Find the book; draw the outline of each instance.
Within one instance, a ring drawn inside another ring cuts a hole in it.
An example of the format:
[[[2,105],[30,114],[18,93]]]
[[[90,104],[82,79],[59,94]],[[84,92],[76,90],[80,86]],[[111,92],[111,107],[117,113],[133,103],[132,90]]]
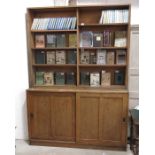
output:
[[[93,33],[90,31],[84,31],[80,33],[80,47],[93,47]]]
[[[107,54],[107,64],[109,65],[113,65],[115,62],[115,55],[114,51],[108,51]]]
[[[76,34],[69,34],[69,47],[76,47],[77,45],[77,38]]]
[[[116,64],[126,64],[126,51],[124,50],[117,50],[116,53]]]
[[[106,50],[97,50],[97,64],[106,64]]]
[[[94,87],[99,86],[100,86],[100,74],[96,72],[92,73],[90,73],[90,85],[92,86],[96,86]]]
[[[38,64],[45,64],[45,52],[43,51],[36,51],[35,54],[35,63]]]
[[[114,74],[114,77],[115,85],[124,85],[125,80],[124,75],[125,77],[124,71],[118,70],[116,70]]]
[[[95,51],[91,51],[93,52],[90,52],[90,64],[96,64],[96,60],[97,60],[96,56],[96,52]]]
[[[47,34],[47,38],[46,47],[51,47],[52,48],[56,47],[56,35],[52,34]]]
[[[44,84],[47,85],[54,85],[54,79],[53,72],[44,72]]]
[[[80,84],[83,85],[90,85],[90,73],[88,72],[83,72],[85,71],[81,72],[80,73]]]
[[[77,60],[77,52],[75,51],[68,51],[67,54],[67,63],[70,64],[76,64]]]
[[[55,84],[58,85],[64,85],[65,83],[65,73],[63,72],[55,72]]]
[[[102,47],[103,45],[103,34],[101,33],[93,33],[93,47]]]
[[[104,71],[106,70],[102,70],[101,75],[101,86],[110,86],[111,84],[111,73],[109,72]]]
[[[66,47],[66,38],[65,34],[57,34],[56,37],[56,44],[57,46],[55,47],[61,47],[59,48],[63,47]]]
[[[48,51],[47,50],[46,55],[47,64],[55,64],[55,59],[56,55],[55,57],[55,51]]]
[[[56,64],[66,64],[66,55],[65,51],[56,51]]]
[[[89,64],[90,59],[90,55],[89,51],[85,51],[81,50],[80,59],[80,63],[83,64]]]
[[[35,75],[36,86],[37,85],[43,85],[44,83],[44,72],[41,71],[37,71]]]
[[[101,16],[99,22],[100,24],[111,23],[127,23],[128,21],[128,9],[118,9],[120,10],[116,9],[112,9],[110,10],[103,10],[101,14]]]
[[[115,39],[114,46],[117,47],[126,47],[127,45],[127,36],[126,31],[116,31],[115,34]]]
[[[73,72],[67,72],[66,75],[66,84],[75,85],[75,81],[76,83],[75,78],[75,73]]]
[[[38,48],[45,48],[45,39],[44,35],[40,34],[36,34],[35,37],[35,47]]]

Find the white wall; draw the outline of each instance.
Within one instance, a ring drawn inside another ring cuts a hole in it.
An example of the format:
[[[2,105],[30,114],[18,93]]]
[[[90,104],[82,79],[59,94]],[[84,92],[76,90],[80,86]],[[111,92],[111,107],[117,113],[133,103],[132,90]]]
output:
[[[14,0],[11,4],[9,0],[9,5],[7,21],[9,19],[13,25],[13,27],[11,25],[11,29],[13,28],[13,34],[11,34],[12,40],[12,44],[10,45],[14,45],[13,49],[12,46],[8,52],[13,52],[12,56],[14,61],[13,60],[14,65],[13,66],[14,68],[9,67],[13,72],[12,74],[15,87],[14,86],[13,92],[15,96],[15,117],[16,131],[15,135],[16,139],[26,139],[28,138],[27,125],[26,104],[26,100],[25,91],[28,87],[28,76],[27,59],[26,40],[25,19],[26,8],[28,7],[37,6],[48,6],[53,5],[53,1],[51,0],[22,0],[24,1],[18,0]],[[137,6],[132,8],[134,15],[132,13],[131,23],[134,24],[138,24],[138,8]],[[10,21],[5,23],[9,24],[7,25],[8,31],[10,28]],[[12,104],[14,103],[9,103]]]

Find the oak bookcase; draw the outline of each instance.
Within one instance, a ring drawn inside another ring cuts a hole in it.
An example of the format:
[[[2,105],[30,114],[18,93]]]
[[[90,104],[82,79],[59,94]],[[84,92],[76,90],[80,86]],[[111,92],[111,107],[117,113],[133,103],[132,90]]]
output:
[[[96,148],[126,149],[127,141],[128,99],[128,74],[130,37],[130,5],[126,4],[124,5],[83,6],[53,7],[40,7],[28,8],[26,16],[27,30],[28,59],[29,73],[29,89],[27,89],[28,126],[30,144],[37,145],[47,145],[56,146]],[[85,31],[101,32],[105,29],[109,29],[113,31],[122,30],[127,32],[127,47],[80,47],[80,32]],[[125,83],[122,85],[112,85],[108,87],[104,87],[100,86],[98,87],[84,86],[80,85],[80,71],[100,71],[104,69],[111,71],[118,69],[125,71]],[[121,49],[125,50],[127,56],[125,65],[108,65],[86,64],[80,64],[80,58],[79,54],[82,49],[92,50],[103,49],[116,51],[117,49]],[[74,71],[76,74],[76,85],[48,86],[37,86],[35,83],[35,74],[36,70],[41,70],[46,71],[50,70],[55,71]],[[77,47],[73,48],[72,47],[52,48],[35,48],[34,43],[34,36],[37,34],[58,34],[62,33],[66,34],[75,33],[77,36]],[[46,51],[51,50],[65,50],[66,52],[70,50],[77,50],[77,64],[62,64],[64,65],[56,64],[35,64],[35,52],[40,50]],[[73,16],[77,18],[76,29],[74,30],[31,30],[31,26],[34,18],[57,17],[71,17]],[[108,9],[129,9],[129,14],[128,23],[121,23],[99,24],[102,10],[106,10]]]

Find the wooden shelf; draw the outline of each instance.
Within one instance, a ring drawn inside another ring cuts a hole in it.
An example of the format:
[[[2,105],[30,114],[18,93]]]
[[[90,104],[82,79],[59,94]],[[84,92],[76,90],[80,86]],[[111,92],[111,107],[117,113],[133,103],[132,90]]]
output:
[[[126,65],[116,65],[118,64],[111,65],[105,64],[107,65],[101,64],[79,64],[80,67],[113,67],[111,68],[116,67],[126,67]]]
[[[74,64],[33,64],[34,67],[76,67],[78,65]]]
[[[92,50],[103,49],[116,50],[126,50],[128,48],[126,47],[77,47],[82,50],[82,49],[85,50]]]
[[[78,48],[74,47],[57,47],[59,48],[55,47],[57,48],[30,48],[34,51],[39,50],[76,50]]]
[[[32,33],[53,33],[51,32],[55,33],[56,31],[56,33],[69,32],[77,32],[77,30],[75,29],[73,30],[31,30]]]
[[[83,27],[98,27],[111,26],[128,26],[128,23],[108,23],[104,24],[90,24],[78,25],[80,27],[78,28]]]

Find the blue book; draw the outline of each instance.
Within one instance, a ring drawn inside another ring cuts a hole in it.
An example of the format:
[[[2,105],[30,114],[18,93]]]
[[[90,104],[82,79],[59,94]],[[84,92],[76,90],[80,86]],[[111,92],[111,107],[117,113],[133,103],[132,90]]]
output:
[[[125,77],[124,79],[125,76],[124,71],[118,70],[116,70],[115,73],[114,79],[115,85],[124,85],[125,81]]]

